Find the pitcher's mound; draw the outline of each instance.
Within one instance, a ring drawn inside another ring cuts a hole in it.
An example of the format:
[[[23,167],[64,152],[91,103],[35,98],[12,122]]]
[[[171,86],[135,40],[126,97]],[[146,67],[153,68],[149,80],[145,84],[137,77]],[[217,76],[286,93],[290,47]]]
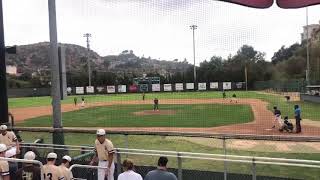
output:
[[[146,110],[142,111],[134,112],[133,114],[138,116],[153,115],[172,115],[176,113],[176,111],[172,110],[161,110],[157,111],[149,110]]]

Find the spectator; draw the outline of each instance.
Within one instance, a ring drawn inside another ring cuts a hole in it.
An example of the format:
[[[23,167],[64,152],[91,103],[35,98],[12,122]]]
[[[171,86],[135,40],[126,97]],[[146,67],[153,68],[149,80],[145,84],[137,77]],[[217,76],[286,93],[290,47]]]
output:
[[[167,157],[160,157],[158,161],[158,168],[155,170],[148,172],[144,180],[177,180],[177,177],[172,173],[167,171],[167,165],[168,161]]]
[[[93,165],[97,160],[98,158],[98,166],[106,167],[109,169],[98,169],[98,180],[104,180],[106,176],[108,180],[114,180],[114,168],[115,170],[114,161],[114,157],[115,150],[112,142],[105,137],[106,133],[104,129],[98,129],[96,135],[97,133],[97,137],[95,141],[95,151],[96,153],[89,165]]]
[[[57,154],[52,152],[47,155],[47,164],[43,166],[43,170],[44,174],[43,173],[44,180],[63,180],[64,178],[60,168],[55,165],[55,163],[57,158]]]
[[[20,146],[17,138],[13,131],[7,131],[7,126],[5,125],[1,125],[0,128],[0,143],[5,144],[7,148],[6,154],[8,153],[12,155],[12,154],[15,155],[20,153]],[[6,155],[5,155],[5,157],[10,157]]]
[[[118,180],[143,180],[141,175],[133,171],[134,165],[132,161],[130,160],[124,160],[123,163],[123,168],[125,172],[121,173],[118,177]]]
[[[66,156],[63,156],[61,165],[59,166],[63,174],[64,178],[64,180],[69,180],[73,179],[73,175],[71,171],[68,169],[70,166],[71,160],[72,160],[70,156],[64,155]]]
[[[19,180],[40,180],[41,178],[41,169],[33,164],[31,163],[25,163],[23,167],[18,170],[16,174],[16,178]],[[34,152],[30,151],[29,151],[25,153],[24,158],[24,159],[29,160],[35,160],[36,155],[35,154]]]
[[[10,180],[9,165],[7,161],[0,160],[0,179],[3,180]],[[4,144],[0,144],[0,157],[5,157],[5,151],[7,150],[7,146]]]
[[[301,114],[301,110],[299,106],[300,105],[295,105],[294,107],[294,111],[296,122],[296,133],[301,133],[301,119],[302,121]]]

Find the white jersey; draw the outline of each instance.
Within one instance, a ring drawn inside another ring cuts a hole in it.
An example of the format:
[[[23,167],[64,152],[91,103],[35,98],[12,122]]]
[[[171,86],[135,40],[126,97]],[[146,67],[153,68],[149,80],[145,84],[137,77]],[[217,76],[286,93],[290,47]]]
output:
[[[118,176],[118,180],[143,180],[141,175],[131,170],[127,170],[129,171],[126,171],[122,173]]]

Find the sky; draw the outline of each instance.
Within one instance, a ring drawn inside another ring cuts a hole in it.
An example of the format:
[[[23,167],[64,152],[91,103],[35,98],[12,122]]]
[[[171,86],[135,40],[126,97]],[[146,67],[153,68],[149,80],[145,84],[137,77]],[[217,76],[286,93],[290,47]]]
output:
[[[119,54],[124,50],[133,50],[137,56],[151,57],[156,59],[167,60],[177,59],[182,60],[186,58],[189,62],[193,63],[192,31],[189,26],[195,24],[199,28],[195,31],[196,53],[196,64],[209,59],[213,56],[221,56],[225,58],[231,54],[235,54],[242,45],[247,44],[262,52],[266,52],[266,57],[269,61],[274,53],[283,45],[287,46],[300,41],[303,26],[306,25],[306,12],[305,8],[291,10],[281,9],[275,5],[268,9],[256,9],[213,0],[82,0],[56,0],[58,37],[58,42],[76,44],[86,47],[86,40],[83,36],[84,32],[92,34],[90,45],[92,49],[102,56]],[[49,41],[48,5],[46,0],[3,0],[5,35],[5,45],[22,45],[40,42]],[[320,6],[309,7],[309,24],[318,24],[320,19]]]

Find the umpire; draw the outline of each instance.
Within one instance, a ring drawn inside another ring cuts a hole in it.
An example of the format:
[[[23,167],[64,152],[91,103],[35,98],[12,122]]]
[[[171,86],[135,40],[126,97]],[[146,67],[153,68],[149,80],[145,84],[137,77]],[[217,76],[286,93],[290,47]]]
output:
[[[299,106],[300,105],[295,105],[294,107],[294,111],[296,123],[296,133],[301,133],[301,119],[302,121],[301,114],[301,110]]]

